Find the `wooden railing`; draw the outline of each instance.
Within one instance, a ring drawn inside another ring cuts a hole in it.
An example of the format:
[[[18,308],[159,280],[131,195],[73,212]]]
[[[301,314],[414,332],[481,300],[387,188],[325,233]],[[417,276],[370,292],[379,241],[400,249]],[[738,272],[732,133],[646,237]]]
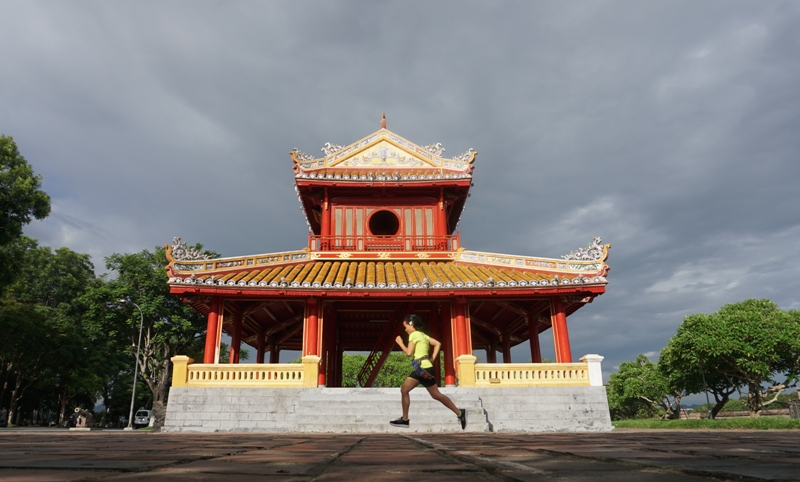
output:
[[[173,373],[172,386],[204,387],[279,388],[305,388],[317,386],[318,378],[319,357],[313,356],[303,357],[301,364],[193,364],[193,359],[183,356],[172,357],[173,365]]]
[[[370,251],[387,252],[410,251],[457,251],[460,246],[460,233],[448,236],[413,236],[409,235],[385,236],[362,235],[358,236],[327,236],[309,235],[309,249],[313,251]]]
[[[475,363],[476,357],[469,355],[462,355],[457,359],[458,369],[459,386],[468,387],[515,387],[558,386],[602,386],[602,373],[600,369],[600,363],[603,358],[597,355],[586,355],[580,363]]]

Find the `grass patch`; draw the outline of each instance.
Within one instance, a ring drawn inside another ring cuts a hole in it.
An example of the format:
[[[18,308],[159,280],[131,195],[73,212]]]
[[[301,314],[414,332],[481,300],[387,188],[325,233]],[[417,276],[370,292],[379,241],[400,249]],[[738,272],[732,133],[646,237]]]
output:
[[[745,417],[743,418],[734,418],[713,420],[701,419],[679,420],[670,420],[666,421],[655,419],[633,420],[613,421],[612,425],[616,428],[655,429],[666,429],[733,430],[775,430],[800,429],[800,420],[774,417],[765,417],[753,418]]]

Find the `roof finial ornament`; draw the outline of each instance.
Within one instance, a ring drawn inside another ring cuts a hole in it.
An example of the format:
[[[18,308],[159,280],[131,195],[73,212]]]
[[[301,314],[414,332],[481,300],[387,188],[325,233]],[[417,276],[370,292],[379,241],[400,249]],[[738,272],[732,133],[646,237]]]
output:
[[[386,129],[386,118],[385,113],[382,114],[381,127],[382,129]]]

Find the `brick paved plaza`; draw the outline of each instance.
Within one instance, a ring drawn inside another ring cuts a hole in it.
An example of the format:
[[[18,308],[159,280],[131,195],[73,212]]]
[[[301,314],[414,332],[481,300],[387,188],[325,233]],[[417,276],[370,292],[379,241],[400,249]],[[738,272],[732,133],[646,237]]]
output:
[[[335,434],[317,435],[295,434],[166,434],[116,431],[70,432],[62,430],[0,430],[0,481],[90,480],[237,481],[271,480],[280,481],[440,480],[453,481],[483,480],[506,481],[598,481],[800,480],[800,431],[646,431],[618,430],[612,433],[460,434]]]

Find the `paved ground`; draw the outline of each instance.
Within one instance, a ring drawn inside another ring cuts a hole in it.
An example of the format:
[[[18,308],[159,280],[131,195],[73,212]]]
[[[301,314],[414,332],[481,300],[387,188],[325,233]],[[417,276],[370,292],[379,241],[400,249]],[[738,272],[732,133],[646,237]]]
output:
[[[667,481],[735,480],[739,481],[800,480],[800,431],[645,431],[619,430],[611,433],[479,434],[336,434],[316,435],[294,434],[157,434],[142,432],[103,431],[75,433],[62,430],[0,430],[0,481],[135,480],[170,481],[362,481],[388,480],[505,481]]]

